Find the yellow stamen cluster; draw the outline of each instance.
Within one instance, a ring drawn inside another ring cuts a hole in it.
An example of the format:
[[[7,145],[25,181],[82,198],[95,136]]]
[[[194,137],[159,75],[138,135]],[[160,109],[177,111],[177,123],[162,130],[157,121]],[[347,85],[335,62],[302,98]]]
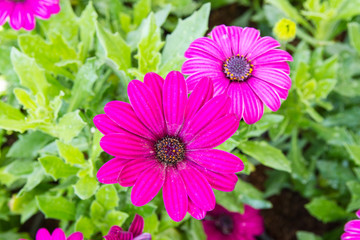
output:
[[[232,81],[244,81],[250,77],[253,70],[254,65],[243,55],[238,54],[236,55],[228,58],[225,62],[223,66],[224,72],[225,73],[227,78],[228,78]]]
[[[181,140],[180,139],[176,137],[167,136],[163,138],[156,142],[155,147],[156,157],[159,161],[167,164],[171,164],[173,165],[183,160],[185,156],[185,147]]]

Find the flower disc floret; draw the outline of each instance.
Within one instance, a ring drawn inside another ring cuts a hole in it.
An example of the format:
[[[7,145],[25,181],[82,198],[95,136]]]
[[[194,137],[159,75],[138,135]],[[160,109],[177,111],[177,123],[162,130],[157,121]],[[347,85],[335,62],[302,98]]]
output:
[[[250,77],[253,70],[253,66],[249,60],[245,57],[242,54],[241,57],[238,53],[238,55],[230,57],[224,62],[223,68],[227,78],[228,78],[232,81],[244,81]]]
[[[181,140],[177,137],[173,137],[167,136],[157,141],[155,145],[156,157],[159,161],[164,163],[166,164],[170,164],[177,165],[175,164],[184,160],[185,152],[185,147]]]

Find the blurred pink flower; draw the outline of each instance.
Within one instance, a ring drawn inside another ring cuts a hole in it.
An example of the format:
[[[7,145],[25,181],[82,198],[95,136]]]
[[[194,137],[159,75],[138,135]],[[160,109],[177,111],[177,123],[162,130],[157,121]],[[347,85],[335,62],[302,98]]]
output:
[[[270,37],[260,37],[260,32],[256,29],[222,25],[214,28],[209,35],[211,38],[203,37],[197,39],[191,43],[184,56],[189,59],[182,65],[182,73],[190,76],[186,79],[190,92],[194,89],[195,85],[204,77],[209,77],[213,80],[214,86],[214,96],[225,93],[231,97],[232,101],[230,112],[237,114],[238,118],[243,118],[247,124],[252,124],[258,121],[262,117],[264,109],[263,103],[273,111],[277,111],[280,107],[281,103],[281,99],[286,99],[291,85],[291,80],[289,76],[290,71],[287,61],[292,61],[291,55],[285,51],[276,48],[281,46],[276,40]]]
[[[48,229],[42,228],[38,230],[35,240],[83,240],[83,236],[82,233],[78,232],[71,234],[67,239],[66,236],[62,229],[58,228],[54,230],[54,232],[50,235],[49,231],[47,230]],[[21,240],[26,240],[24,239],[18,239]]]
[[[171,218],[175,221],[181,221],[188,211],[194,218],[202,219],[207,211],[212,210],[215,206],[215,197],[212,188],[224,191],[232,191],[238,179],[235,173],[243,170],[244,166],[241,160],[236,156],[227,152],[213,148],[224,142],[235,133],[239,125],[239,121],[235,114],[229,114],[230,100],[226,93],[213,98],[213,86],[211,80],[204,78],[197,85],[188,99],[186,81],[180,72],[173,71],[168,74],[165,80],[155,73],[145,74],[144,83],[137,80],[130,81],[128,88],[129,103],[118,101],[109,102],[104,108],[105,114],[97,115],[94,119],[95,126],[105,135],[100,142],[102,149],[109,154],[116,157],[101,167],[97,174],[98,181],[107,184],[118,183],[122,186],[127,187],[133,186],[131,194],[131,201],[136,206],[143,206],[153,199],[163,187],[162,193],[166,210]]]
[[[0,25],[3,25],[9,18],[9,23],[12,28],[16,30],[23,28],[29,31],[35,29],[35,17],[43,19],[48,19],[53,14],[57,14],[60,10],[59,0],[0,0]]]
[[[214,210],[207,213],[205,218],[202,222],[204,230],[207,236],[207,240],[255,240],[255,236],[261,235],[264,231],[263,222],[262,216],[260,215],[260,211],[255,209],[248,205],[244,205],[244,213],[242,214],[235,212],[231,212],[226,209],[220,205],[217,204]]]
[[[342,240],[359,240],[360,238],[360,219],[355,219],[357,220],[352,220],[347,223],[346,224],[344,228],[345,233],[342,234],[341,239]],[[360,211],[359,209],[356,213],[357,217],[360,218]]]
[[[144,224],[144,219],[140,215],[136,214],[132,223],[130,226],[128,231],[124,231],[121,227],[117,226],[112,226],[109,232],[104,238],[107,240],[151,240],[151,235],[148,233],[141,233],[143,232]]]

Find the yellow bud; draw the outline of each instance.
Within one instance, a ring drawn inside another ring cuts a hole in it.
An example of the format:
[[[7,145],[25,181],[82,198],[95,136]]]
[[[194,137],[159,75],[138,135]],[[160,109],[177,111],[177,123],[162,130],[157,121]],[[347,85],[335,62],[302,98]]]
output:
[[[296,24],[292,21],[288,19],[283,18],[276,23],[273,29],[273,32],[278,40],[283,41],[291,41],[295,38],[296,32]]]

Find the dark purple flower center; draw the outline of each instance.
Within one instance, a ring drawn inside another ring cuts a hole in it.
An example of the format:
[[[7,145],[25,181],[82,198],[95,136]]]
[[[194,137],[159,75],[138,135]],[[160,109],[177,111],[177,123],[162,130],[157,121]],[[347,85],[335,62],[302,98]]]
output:
[[[155,147],[156,157],[159,161],[167,164],[171,164],[175,165],[176,163],[181,161],[184,160],[185,154],[185,146],[181,140],[177,137],[166,136],[155,143]]]
[[[242,55],[240,56],[239,54],[234,56],[230,57],[224,62],[223,66],[223,70],[226,75],[226,77],[230,79],[232,81],[244,81],[250,77],[253,70],[253,66],[249,60],[245,57]]]
[[[224,214],[218,216],[215,222],[215,226],[225,235],[228,235],[232,233],[234,228],[234,225],[232,217],[228,215]]]

